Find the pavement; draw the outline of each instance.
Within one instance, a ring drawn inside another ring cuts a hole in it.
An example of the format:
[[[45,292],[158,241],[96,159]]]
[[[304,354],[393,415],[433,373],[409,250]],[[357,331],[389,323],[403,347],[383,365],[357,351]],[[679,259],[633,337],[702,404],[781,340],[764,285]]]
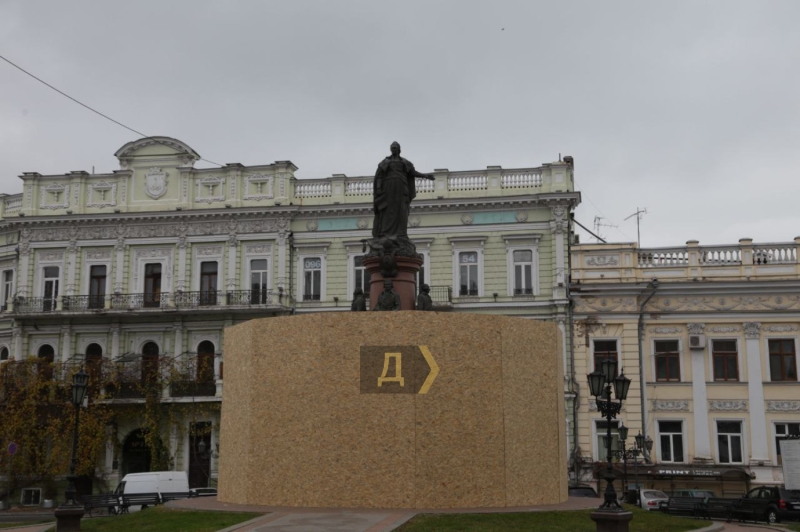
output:
[[[265,514],[251,520],[217,532],[391,532],[417,514],[428,513],[498,513],[577,510],[595,508],[598,499],[571,497],[563,504],[504,508],[417,509],[351,509],[307,508],[243,505],[220,502],[214,497],[201,497],[168,502],[166,506],[175,508],[214,511],[249,512]],[[774,532],[790,532],[779,526],[774,526],[734,523],[726,523],[717,521],[695,532],[732,532],[772,530]],[[41,525],[32,525],[10,529],[2,529],[2,532],[44,532],[53,527],[53,523]]]

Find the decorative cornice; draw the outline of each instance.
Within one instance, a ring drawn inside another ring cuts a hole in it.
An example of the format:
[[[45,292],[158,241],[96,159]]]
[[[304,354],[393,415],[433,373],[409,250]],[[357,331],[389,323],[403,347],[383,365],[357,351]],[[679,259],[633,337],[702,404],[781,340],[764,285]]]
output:
[[[766,400],[766,411],[770,411],[785,412],[789,411],[791,412],[800,411],[800,401],[794,400]]]
[[[748,412],[748,400],[709,400],[708,405],[710,411],[735,411]]]
[[[689,401],[683,400],[651,400],[651,411],[689,411]]]

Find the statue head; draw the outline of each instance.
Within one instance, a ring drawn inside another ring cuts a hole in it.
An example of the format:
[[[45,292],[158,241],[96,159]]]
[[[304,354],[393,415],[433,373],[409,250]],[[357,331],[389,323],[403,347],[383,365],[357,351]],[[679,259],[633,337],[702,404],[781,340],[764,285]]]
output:
[[[363,292],[362,288],[356,288],[354,292],[354,298],[356,298],[360,296],[363,296]]]
[[[391,145],[390,148],[392,155],[396,156],[400,154],[401,150],[401,148],[398,142],[394,141]]]
[[[385,281],[384,279],[384,290],[387,292],[391,292],[393,288],[393,283],[390,279],[386,279]]]
[[[430,289],[429,285],[422,283],[420,288],[422,292],[427,293],[425,294],[429,293]]]

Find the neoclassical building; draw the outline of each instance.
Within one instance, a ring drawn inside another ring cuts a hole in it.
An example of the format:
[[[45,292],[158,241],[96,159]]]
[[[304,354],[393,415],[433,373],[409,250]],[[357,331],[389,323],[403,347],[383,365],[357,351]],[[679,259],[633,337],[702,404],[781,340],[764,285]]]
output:
[[[586,392],[586,376],[603,358],[614,357],[634,381],[620,420],[630,429],[629,448],[639,430],[653,439],[652,464],[638,469],[640,480],[662,489],[691,488],[713,489],[720,497],[740,494],[752,484],[782,484],[783,474],[779,442],[787,436],[800,434],[800,385],[797,372],[797,355],[800,332],[800,241],[762,245],[744,238],[737,244],[721,246],[700,246],[696,240],[674,248],[640,249],[634,244],[580,244],[571,249],[572,276],[571,295],[574,302],[574,374],[581,391],[574,417],[578,424],[579,455],[587,468],[604,457],[605,444],[600,435],[606,426]]]
[[[221,168],[195,169],[199,155],[185,143],[167,136],[132,141],[115,152],[121,168],[105,175],[76,171],[58,175],[23,172],[23,194],[0,196],[0,266],[3,282],[3,305],[0,317],[0,361],[33,357],[78,364],[106,361],[126,380],[145,382],[168,360],[173,374],[160,399],[162,403],[187,407],[159,428],[173,468],[188,471],[192,485],[205,485],[216,475],[216,457],[225,450],[218,445],[219,408],[196,409],[198,405],[217,405],[221,402],[225,359],[222,349],[225,327],[250,319],[296,313],[349,311],[353,291],[369,282],[361,262],[362,240],[370,237],[372,218],[372,178],[337,175],[322,179],[296,179],[296,167],[290,160],[255,166],[228,164]],[[419,181],[411,212],[409,234],[425,260],[418,283],[428,283],[438,311],[497,313],[557,321],[563,333],[563,362],[568,366],[568,253],[571,235],[571,212],[581,200],[575,189],[572,158],[539,166],[512,170],[496,166],[471,171],[434,170],[435,181]],[[134,412],[146,399],[122,381],[107,401],[126,410],[109,432],[108,456],[97,472],[112,485],[123,474],[150,468],[150,457],[141,451],[141,426]]]

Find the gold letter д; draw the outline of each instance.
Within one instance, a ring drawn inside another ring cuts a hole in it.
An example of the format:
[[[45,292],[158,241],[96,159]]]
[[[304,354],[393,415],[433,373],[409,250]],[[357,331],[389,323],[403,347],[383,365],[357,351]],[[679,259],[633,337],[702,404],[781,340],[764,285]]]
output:
[[[398,382],[402,388],[404,385],[404,379],[401,373],[401,353],[385,353],[384,368],[381,377],[378,378],[378,387],[381,387],[384,382]],[[395,361],[395,377],[387,377],[390,361],[393,357]]]

